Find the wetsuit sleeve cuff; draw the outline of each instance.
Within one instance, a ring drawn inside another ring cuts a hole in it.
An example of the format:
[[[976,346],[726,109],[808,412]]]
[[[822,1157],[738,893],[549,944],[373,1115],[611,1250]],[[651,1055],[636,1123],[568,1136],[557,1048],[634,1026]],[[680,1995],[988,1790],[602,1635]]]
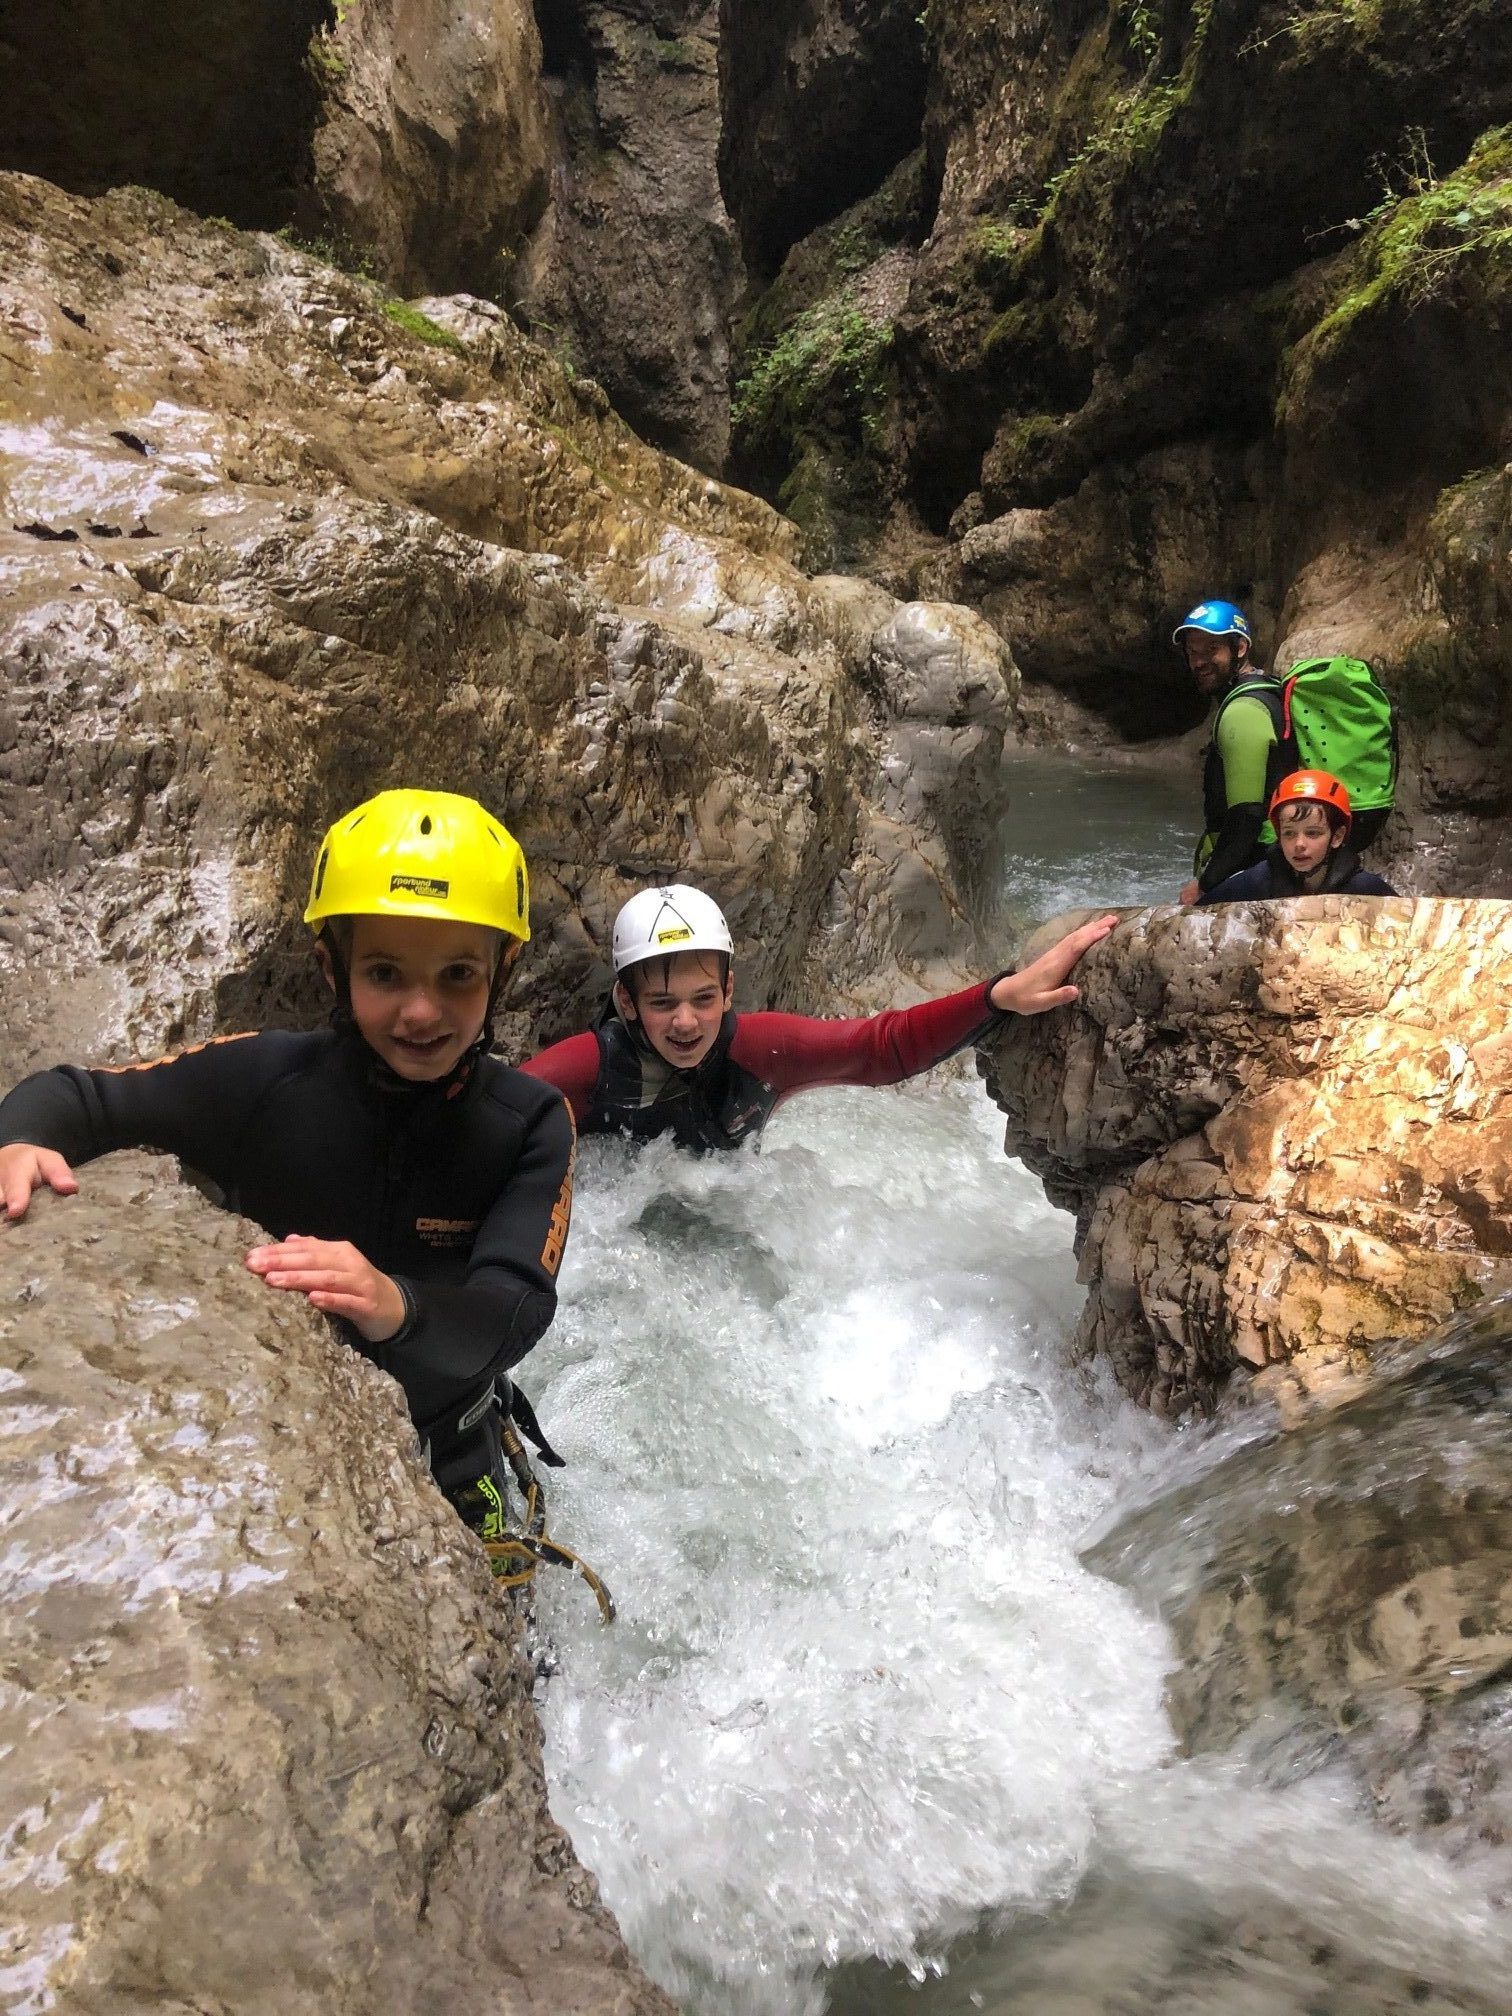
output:
[[[1010,966],[993,975],[986,983],[983,1000],[985,1022],[984,1029],[994,1028],[1012,1017],[1015,1011],[996,1007],[992,1000],[992,992],[1002,980],[1016,976],[1020,969],[1016,966]]]
[[[385,1341],[390,1347],[410,1342],[419,1327],[420,1311],[412,1284],[404,1277],[391,1274],[391,1279],[398,1290],[404,1305],[404,1318],[398,1330]]]

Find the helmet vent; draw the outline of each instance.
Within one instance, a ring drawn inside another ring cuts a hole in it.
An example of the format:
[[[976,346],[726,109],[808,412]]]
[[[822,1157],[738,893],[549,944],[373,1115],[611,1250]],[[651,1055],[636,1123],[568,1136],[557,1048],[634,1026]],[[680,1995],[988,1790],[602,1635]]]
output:
[[[419,830],[422,835],[429,836],[432,830],[432,821],[430,815],[426,814],[421,819],[419,825]]]

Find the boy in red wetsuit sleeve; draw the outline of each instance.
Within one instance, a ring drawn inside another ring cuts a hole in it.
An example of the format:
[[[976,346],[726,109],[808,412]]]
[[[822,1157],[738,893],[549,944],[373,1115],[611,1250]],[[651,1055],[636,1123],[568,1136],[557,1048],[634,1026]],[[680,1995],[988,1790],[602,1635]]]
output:
[[[1107,915],[1068,934],[1028,968],[913,1007],[853,1020],[827,1020],[776,1012],[733,1012],[733,942],[725,917],[709,896],[684,884],[643,890],[621,909],[613,935],[614,989],[598,1026],[548,1048],[520,1068],[563,1092],[581,1132],[620,1132],[642,1140],[670,1133],[680,1144],[702,1150],[733,1148],[759,1133],[776,1107],[798,1091],[826,1086],[884,1086],[913,1077],[987,1035],[1008,1013],[1036,1014],[1078,998],[1067,977],[1084,951],[1107,935],[1116,920]]]

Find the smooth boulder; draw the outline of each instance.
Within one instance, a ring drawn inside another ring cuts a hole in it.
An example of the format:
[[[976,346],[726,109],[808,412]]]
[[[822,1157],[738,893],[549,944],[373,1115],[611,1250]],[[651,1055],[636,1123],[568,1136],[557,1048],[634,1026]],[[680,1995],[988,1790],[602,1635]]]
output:
[[[240,1264],[257,1229],[204,1203],[164,1160],[133,1155],[86,1167],[77,1200],[37,1199],[25,1224],[0,1229],[0,1413],[5,1544],[0,1569],[8,1653],[0,1709],[8,1929],[2,1976],[9,2006],[104,2016],[147,2005],[251,2016],[365,2016],[445,2008],[459,2016],[567,2009],[593,2016],[669,2016],[671,2006],[635,1966],[565,1834],[549,1819],[529,1668],[481,1553],[425,1473],[397,1386],[345,1346],[300,1298],[272,1294]]]
[[[1089,1291],[1078,1334],[1082,1351],[1108,1359],[1124,1385],[1164,1413],[1210,1407],[1236,1367],[1363,1362],[1378,1341],[1426,1331],[1512,1277],[1512,1055],[1505,1014],[1512,974],[1512,904],[1321,897],[1286,902],[1133,912],[1079,966],[1079,1002],[1063,1014],[1010,1022],[986,1052],[987,1085],[1008,1116],[1007,1147],[1041,1175],[1052,1198],[1078,1214],[1080,1276]]]

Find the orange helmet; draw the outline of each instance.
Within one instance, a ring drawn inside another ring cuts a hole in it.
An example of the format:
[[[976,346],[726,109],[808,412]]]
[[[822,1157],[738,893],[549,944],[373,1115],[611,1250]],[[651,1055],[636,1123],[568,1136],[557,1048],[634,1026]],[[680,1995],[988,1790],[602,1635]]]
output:
[[[1326,771],[1302,769],[1294,772],[1283,779],[1275,790],[1268,811],[1268,817],[1273,821],[1278,810],[1287,804],[1313,802],[1319,803],[1341,818],[1347,830],[1352,820],[1351,803],[1347,789],[1341,781]]]

